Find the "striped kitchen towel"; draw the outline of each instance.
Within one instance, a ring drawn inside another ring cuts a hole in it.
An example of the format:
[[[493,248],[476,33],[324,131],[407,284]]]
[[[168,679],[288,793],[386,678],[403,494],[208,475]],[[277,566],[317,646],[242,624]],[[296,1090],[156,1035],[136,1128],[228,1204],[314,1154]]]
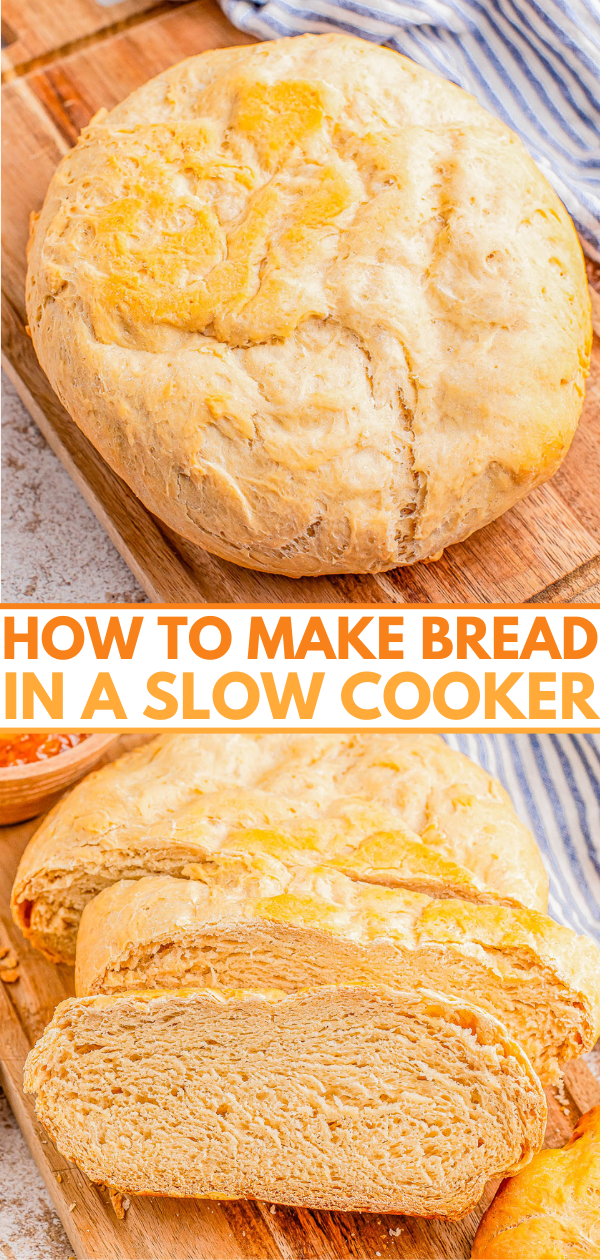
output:
[[[467,755],[500,779],[510,796],[519,816],[536,837],[550,881],[549,912],[553,918],[600,943],[600,737],[592,735],[523,735],[443,735],[449,744]]]
[[[517,132],[573,217],[584,247],[591,257],[600,262],[600,0],[311,0],[307,4],[294,0],[219,0],[224,11],[234,25],[262,40],[310,32],[322,33],[340,30],[390,47],[470,91],[480,103]]]

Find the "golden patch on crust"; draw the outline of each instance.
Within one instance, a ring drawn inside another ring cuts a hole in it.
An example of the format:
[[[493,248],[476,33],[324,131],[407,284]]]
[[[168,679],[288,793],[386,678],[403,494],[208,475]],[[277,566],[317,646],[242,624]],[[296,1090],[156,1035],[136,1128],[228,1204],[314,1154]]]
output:
[[[218,339],[239,346],[290,336],[301,321],[312,315],[327,316],[327,303],[306,281],[307,261],[323,265],[331,255],[337,236],[332,234],[337,219],[357,201],[357,188],[338,161],[302,164],[272,178],[248,198],[243,216],[227,234],[215,207],[217,185],[232,180],[247,189],[253,184],[247,168],[225,160],[222,152],[207,161],[201,148],[207,141],[206,128],[198,128],[199,148],[194,152],[190,127],[181,135],[173,129],[162,167],[156,160],[136,159],[134,182],[125,175],[125,195],[101,208],[93,218],[92,268],[101,274],[99,301],[106,312],[117,311],[129,327],[161,322],[189,332],[202,333],[211,325]],[[193,172],[200,184],[193,194],[174,196],[172,189],[182,171]],[[139,139],[137,129],[131,133],[137,151]],[[127,154],[120,153],[120,162],[128,168]],[[102,340],[102,321],[95,326]]]
[[[323,94],[318,85],[304,81],[285,80],[270,84],[250,80],[240,86],[235,118],[236,128],[250,136],[265,165],[272,169],[287,150],[294,145],[299,145],[321,129],[326,115]]]

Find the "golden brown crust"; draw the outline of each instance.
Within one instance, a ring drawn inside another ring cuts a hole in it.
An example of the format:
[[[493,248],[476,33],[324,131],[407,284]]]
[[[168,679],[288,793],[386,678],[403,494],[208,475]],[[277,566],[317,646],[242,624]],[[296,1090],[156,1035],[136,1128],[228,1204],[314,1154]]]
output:
[[[55,389],[76,422],[151,510],[192,541],[244,566],[291,574],[378,571],[434,555],[494,518],[555,472],[568,448],[580,413],[591,344],[589,300],[581,251],[570,218],[516,136],[458,88],[389,50],[336,33],[208,52],[170,68],[108,113],[101,111],[60,164],[33,232],[27,288],[28,317],[36,352]]]
[[[184,874],[193,864],[207,862],[215,851],[253,851],[299,861],[299,851],[315,849],[315,861],[332,860],[350,875],[383,883],[402,882],[416,889],[546,909],[547,879],[533,836],[518,819],[503,787],[488,774],[434,735],[247,735],[163,735],[83,780],[49,815],[27,846],[14,882],[12,902],[14,919],[35,945],[56,961],[74,959],[76,927],[85,903],[102,888],[122,878],[136,878],[149,873]]]
[[[471,1252],[473,1260],[543,1260],[595,1260],[600,1254],[600,1105],[581,1116],[570,1140],[562,1149],[545,1150],[538,1153],[527,1168],[503,1184],[481,1221]]]
[[[498,1017],[521,1044],[542,1080],[557,1080],[561,1064],[591,1048],[600,1034],[600,954],[595,945],[537,912],[444,899],[357,883],[327,868],[286,870],[280,863],[265,861],[243,873],[220,870],[216,857],[210,884],[161,876],[117,883],[89,902],[82,917],[77,946],[76,991],[81,996],[150,987],[214,986],[260,988],[267,984],[289,991],[313,984],[380,981],[400,989],[437,986],[455,997],[465,997]]]
[[[222,1195],[341,1210],[398,1211],[417,1215],[458,1217],[475,1205],[489,1177],[524,1167],[541,1144],[546,1120],[545,1096],[526,1056],[496,1019],[471,1005],[431,991],[399,992],[382,985],[339,985],[293,993],[196,990],[147,991],[113,997],[74,998],[62,1003],[25,1064],[25,1089],[36,1095],[36,1112],[65,1156],[75,1161],[91,1179],[108,1182],[127,1194]],[[452,1125],[444,1121],[450,1092],[455,1115]]]

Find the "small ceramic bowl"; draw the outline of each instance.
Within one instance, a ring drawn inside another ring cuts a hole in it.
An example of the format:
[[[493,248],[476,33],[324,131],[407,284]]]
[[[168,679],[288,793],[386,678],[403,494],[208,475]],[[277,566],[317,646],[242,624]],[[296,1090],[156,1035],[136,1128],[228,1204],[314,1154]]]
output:
[[[54,804],[62,792],[77,781],[95,765],[119,735],[92,735],[74,747],[41,761],[16,766],[0,767],[0,825],[20,822],[45,812]]]

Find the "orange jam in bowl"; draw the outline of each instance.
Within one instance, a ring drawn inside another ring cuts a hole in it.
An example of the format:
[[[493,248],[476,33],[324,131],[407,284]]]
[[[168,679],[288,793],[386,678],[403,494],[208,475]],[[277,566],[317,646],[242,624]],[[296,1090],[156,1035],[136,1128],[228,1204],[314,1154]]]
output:
[[[37,763],[56,756],[75,747],[89,736],[85,734],[28,733],[24,734],[0,737],[0,768],[4,768]]]

